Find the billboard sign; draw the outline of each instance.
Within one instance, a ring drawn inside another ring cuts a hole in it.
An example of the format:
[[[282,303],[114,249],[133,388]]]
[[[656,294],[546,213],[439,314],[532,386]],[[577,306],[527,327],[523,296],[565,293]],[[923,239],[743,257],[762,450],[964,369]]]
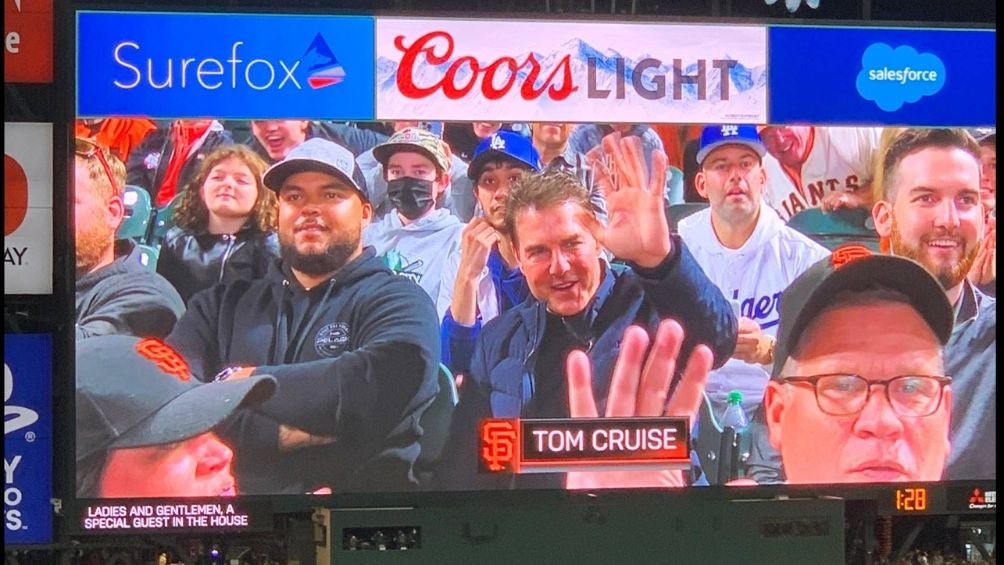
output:
[[[53,74],[53,0],[4,0],[4,34],[5,38],[4,67],[5,83],[51,83]]]
[[[480,120],[487,116],[504,121],[542,121],[589,122],[600,116],[610,122],[705,122],[758,123],[765,121],[767,92],[766,29],[762,26],[718,26],[515,21],[407,19],[380,18],[377,22],[376,76],[377,119],[392,120],[423,118],[442,120]]]
[[[770,117],[772,123],[909,124],[919,126],[976,126],[996,124],[995,99],[996,87],[995,34],[994,30],[772,27],[769,33],[771,56],[770,90],[771,94]]]
[[[5,123],[5,161],[4,202],[5,255],[4,278],[5,295],[18,294],[52,294],[53,238],[52,220],[53,174],[52,125],[45,123]]]
[[[4,489],[5,545],[49,543],[52,539],[52,407],[51,403],[52,361],[51,335],[43,334],[5,334],[4,361],[5,428],[4,445],[5,485]]]
[[[79,12],[77,18],[77,115],[85,118],[111,115],[162,118],[209,116],[220,118],[291,118],[336,116],[343,119],[371,119],[373,114],[373,19],[368,17],[225,14]]]

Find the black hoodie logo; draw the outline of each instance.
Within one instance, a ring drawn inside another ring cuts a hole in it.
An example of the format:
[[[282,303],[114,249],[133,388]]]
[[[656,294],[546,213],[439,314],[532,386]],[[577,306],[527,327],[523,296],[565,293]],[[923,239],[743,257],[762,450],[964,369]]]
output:
[[[345,348],[349,341],[349,328],[347,324],[343,322],[337,322],[323,326],[315,337],[315,349],[318,354],[323,357],[334,357],[340,354]]]

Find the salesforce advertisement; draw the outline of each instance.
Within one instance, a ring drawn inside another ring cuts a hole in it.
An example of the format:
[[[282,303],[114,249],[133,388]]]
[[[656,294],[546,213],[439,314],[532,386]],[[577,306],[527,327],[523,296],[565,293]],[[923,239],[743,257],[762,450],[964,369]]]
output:
[[[991,30],[934,30],[866,28],[771,27],[769,32],[770,52],[770,118],[772,123],[812,122],[825,123],[904,124],[927,126],[995,124],[996,120],[996,83],[995,32]]]
[[[5,428],[4,449],[4,472],[5,476],[4,499],[5,545],[49,543],[52,538],[52,508],[50,500],[52,495],[52,417],[51,409],[52,353],[51,336],[44,334],[5,334],[4,357]]]
[[[368,17],[328,17],[279,15],[162,14],[80,12],[78,16],[78,46],[77,58],[78,116],[137,115],[153,118],[168,118],[184,116],[211,116],[224,118],[335,117],[343,119],[370,119],[373,114],[373,19]]]

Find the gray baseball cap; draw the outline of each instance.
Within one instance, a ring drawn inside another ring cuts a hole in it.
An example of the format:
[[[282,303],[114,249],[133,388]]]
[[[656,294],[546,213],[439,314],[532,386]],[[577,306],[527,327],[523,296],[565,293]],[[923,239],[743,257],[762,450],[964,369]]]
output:
[[[288,177],[301,172],[320,172],[334,176],[354,188],[366,202],[370,200],[363,177],[355,162],[355,158],[351,151],[332,141],[318,137],[314,137],[293,148],[282,161],[271,166],[265,173],[263,179],[264,184],[272,190],[278,192]]]

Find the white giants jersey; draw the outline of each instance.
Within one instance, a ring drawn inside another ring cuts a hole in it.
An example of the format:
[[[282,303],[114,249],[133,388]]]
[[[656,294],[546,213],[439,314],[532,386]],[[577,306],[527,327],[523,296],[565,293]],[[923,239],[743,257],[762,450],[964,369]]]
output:
[[[874,176],[874,159],[880,144],[882,128],[822,127],[813,127],[808,156],[800,168],[796,170],[784,166],[769,154],[764,156],[763,162],[767,173],[767,187],[764,197],[770,206],[777,210],[785,222],[801,210],[819,207],[825,194],[836,191],[853,191],[870,184]]]

